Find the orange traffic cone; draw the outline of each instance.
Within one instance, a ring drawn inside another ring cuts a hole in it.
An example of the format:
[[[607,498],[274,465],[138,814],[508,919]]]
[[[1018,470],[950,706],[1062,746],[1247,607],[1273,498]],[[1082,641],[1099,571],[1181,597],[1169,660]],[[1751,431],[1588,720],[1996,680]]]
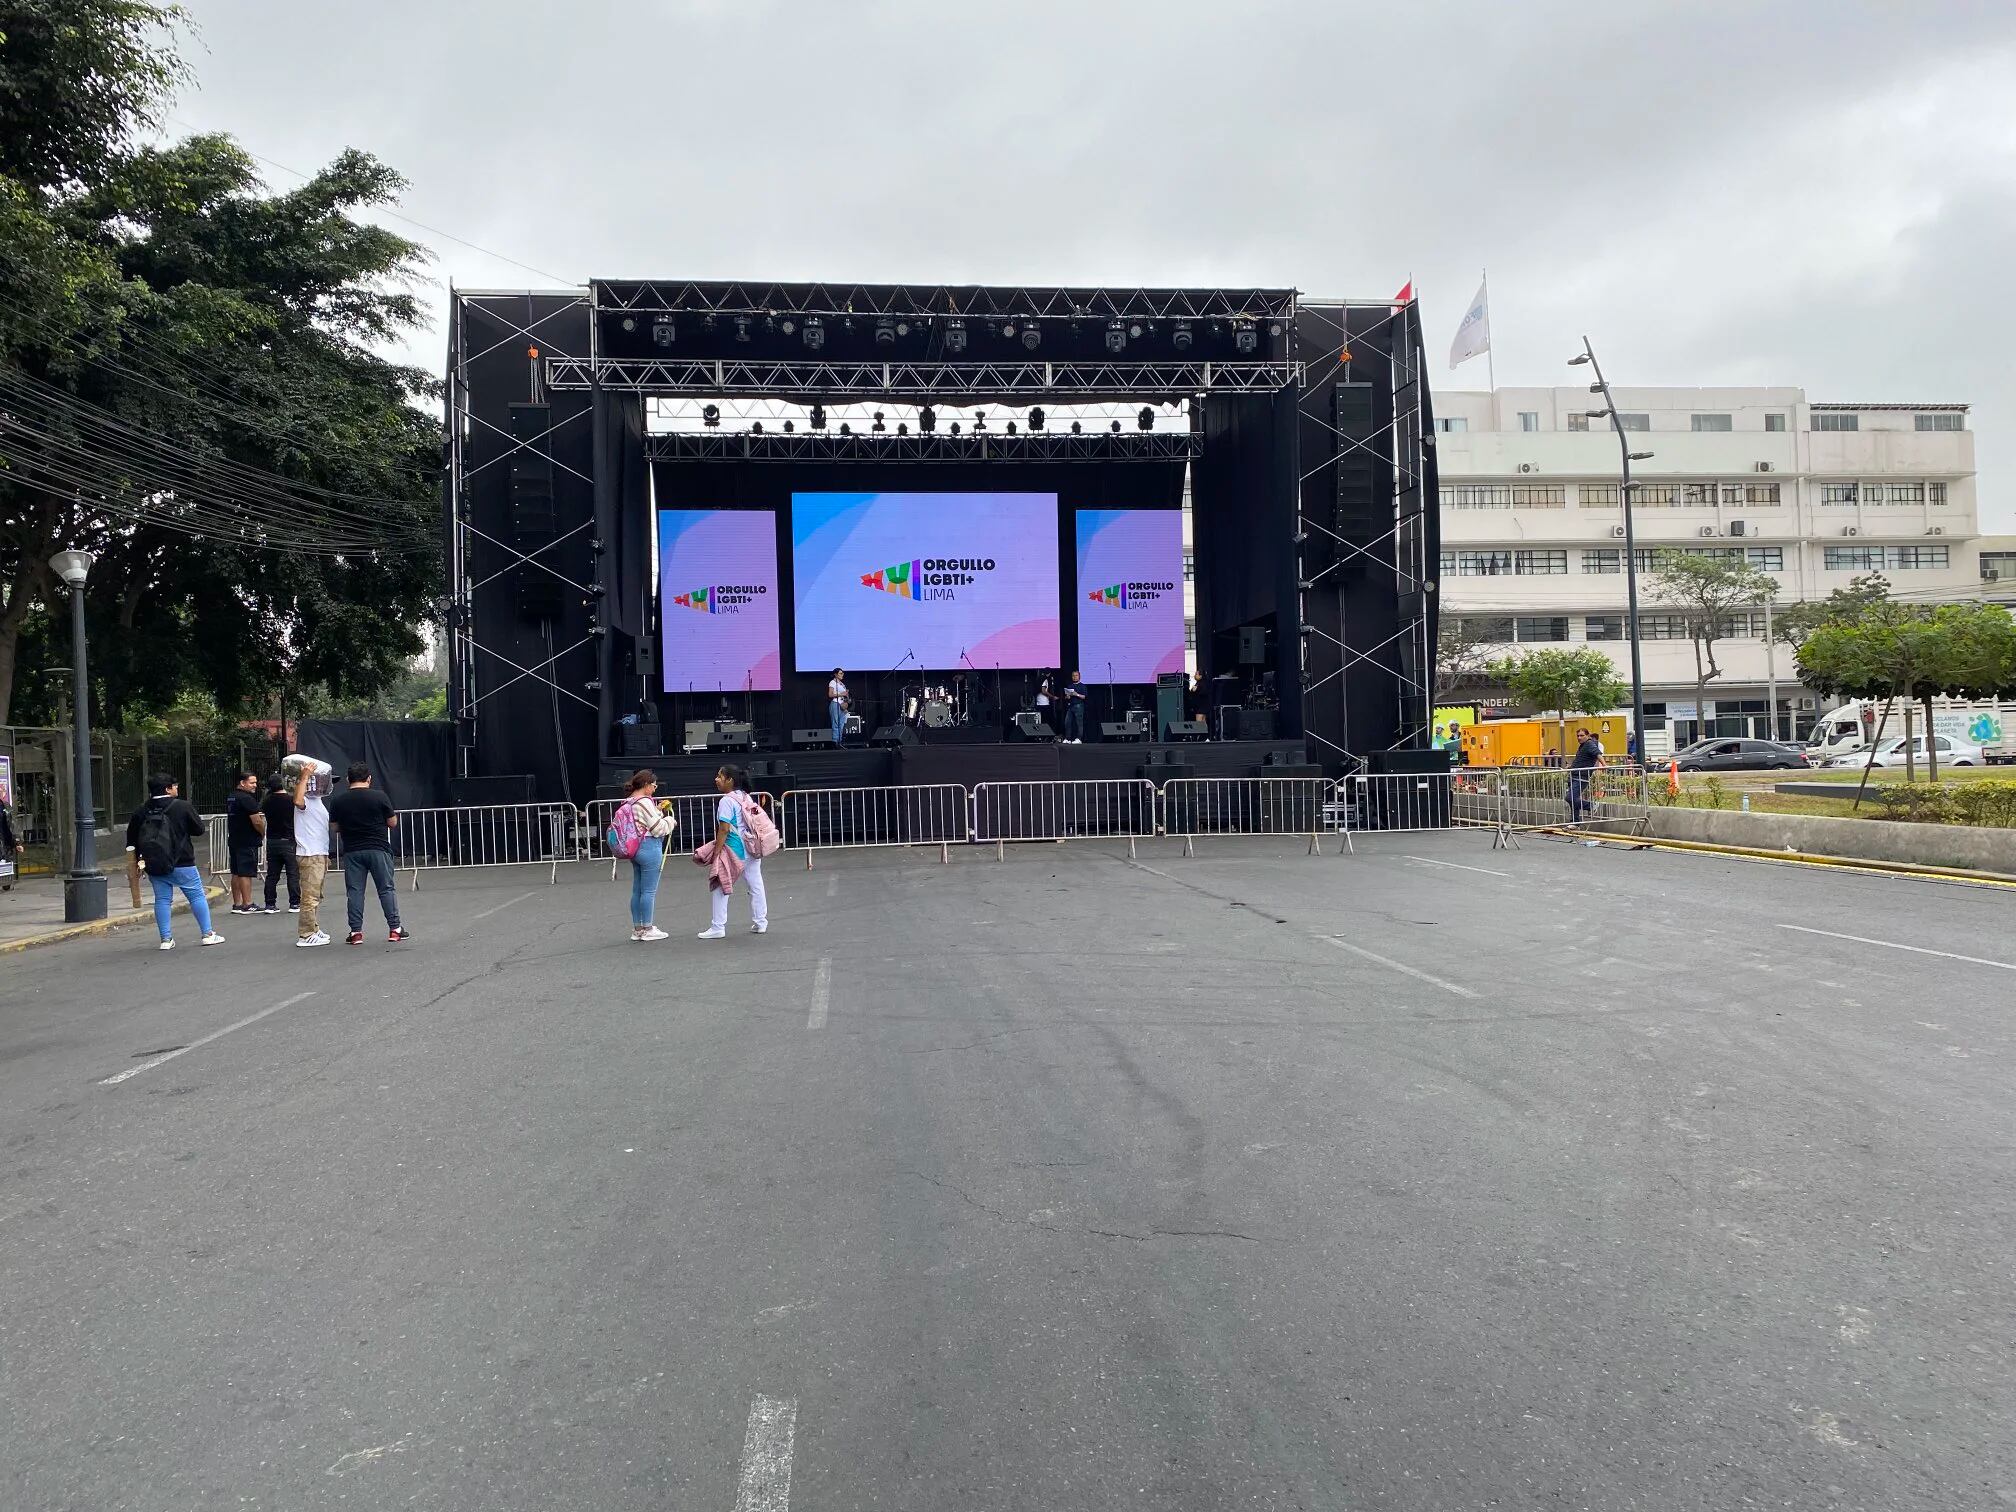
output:
[[[1679,776],[1677,766],[1677,759],[1670,759],[1669,764],[1669,794],[1675,796],[1679,795],[1680,789]]]

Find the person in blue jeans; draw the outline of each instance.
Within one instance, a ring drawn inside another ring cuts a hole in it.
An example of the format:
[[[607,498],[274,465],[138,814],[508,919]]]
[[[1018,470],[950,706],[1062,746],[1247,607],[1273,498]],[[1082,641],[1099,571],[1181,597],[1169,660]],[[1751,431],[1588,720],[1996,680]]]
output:
[[[399,820],[389,796],[373,787],[369,766],[361,761],[350,764],[345,789],[327,801],[330,824],[342,838],[349,944],[361,946],[366,882],[374,883],[380,906],[389,927],[389,942],[400,943],[410,938],[401,921],[396,894],[390,837]]]
[[[843,745],[849,701],[848,689],[844,680],[844,669],[836,667],[828,685],[829,709],[832,738],[836,748]]]
[[[627,781],[625,803],[634,807],[634,818],[644,837],[634,857],[630,909],[633,941],[646,942],[666,939],[669,935],[655,926],[655,900],[662,878],[666,842],[676,828],[676,819],[659,809],[655,796],[658,783],[654,772],[639,768]]]
[[[178,781],[164,773],[149,777],[149,799],[132,816],[126,832],[126,847],[136,853],[151,885],[160,950],[173,950],[172,905],[178,890],[187,901],[201,933],[200,942],[205,947],[224,943],[224,937],[213,930],[203,877],[197,866],[195,839],[204,832],[204,820],[190,803],[180,797]]]

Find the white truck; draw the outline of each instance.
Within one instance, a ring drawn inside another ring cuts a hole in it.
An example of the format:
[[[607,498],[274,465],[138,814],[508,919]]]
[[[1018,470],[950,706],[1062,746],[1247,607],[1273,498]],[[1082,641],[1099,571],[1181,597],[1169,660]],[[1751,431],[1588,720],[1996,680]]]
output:
[[[1883,700],[1851,700],[1819,717],[1805,746],[1812,764],[1817,767],[1832,758],[1866,753],[1880,725],[1885,742],[1905,735],[1904,700],[1889,700],[1886,719]],[[1933,734],[1981,748],[1988,764],[2016,763],[2016,700],[1957,700],[1940,697],[1932,702]],[[1923,736],[1924,710],[1922,704],[1913,703],[1912,733]]]

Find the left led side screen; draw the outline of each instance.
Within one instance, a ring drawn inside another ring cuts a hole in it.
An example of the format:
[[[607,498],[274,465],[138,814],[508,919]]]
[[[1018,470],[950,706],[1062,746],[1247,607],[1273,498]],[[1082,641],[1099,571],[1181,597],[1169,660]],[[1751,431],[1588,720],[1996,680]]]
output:
[[[658,514],[658,571],[662,670],[666,692],[772,692],[780,690],[781,654],[775,511],[762,510],[660,510]]]

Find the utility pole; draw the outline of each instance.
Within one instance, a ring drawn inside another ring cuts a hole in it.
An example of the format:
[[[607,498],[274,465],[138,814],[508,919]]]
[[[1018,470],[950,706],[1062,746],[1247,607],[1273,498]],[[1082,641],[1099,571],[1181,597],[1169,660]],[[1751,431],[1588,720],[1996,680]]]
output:
[[[1652,458],[1653,452],[1632,452],[1612,395],[1586,334],[1583,353],[1569,360],[1571,365],[1590,365],[1596,377],[1589,390],[1603,397],[1605,409],[1587,411],[1588,419],[1608,418],[1620,445],[1621,463],[1620,501],[1623,513],[1627,591],[1627,624],[1630,653],[1633,719],[1639,765],[1644,766],[1647,760],[1634,524],[1632,500],[1631,463]]]

